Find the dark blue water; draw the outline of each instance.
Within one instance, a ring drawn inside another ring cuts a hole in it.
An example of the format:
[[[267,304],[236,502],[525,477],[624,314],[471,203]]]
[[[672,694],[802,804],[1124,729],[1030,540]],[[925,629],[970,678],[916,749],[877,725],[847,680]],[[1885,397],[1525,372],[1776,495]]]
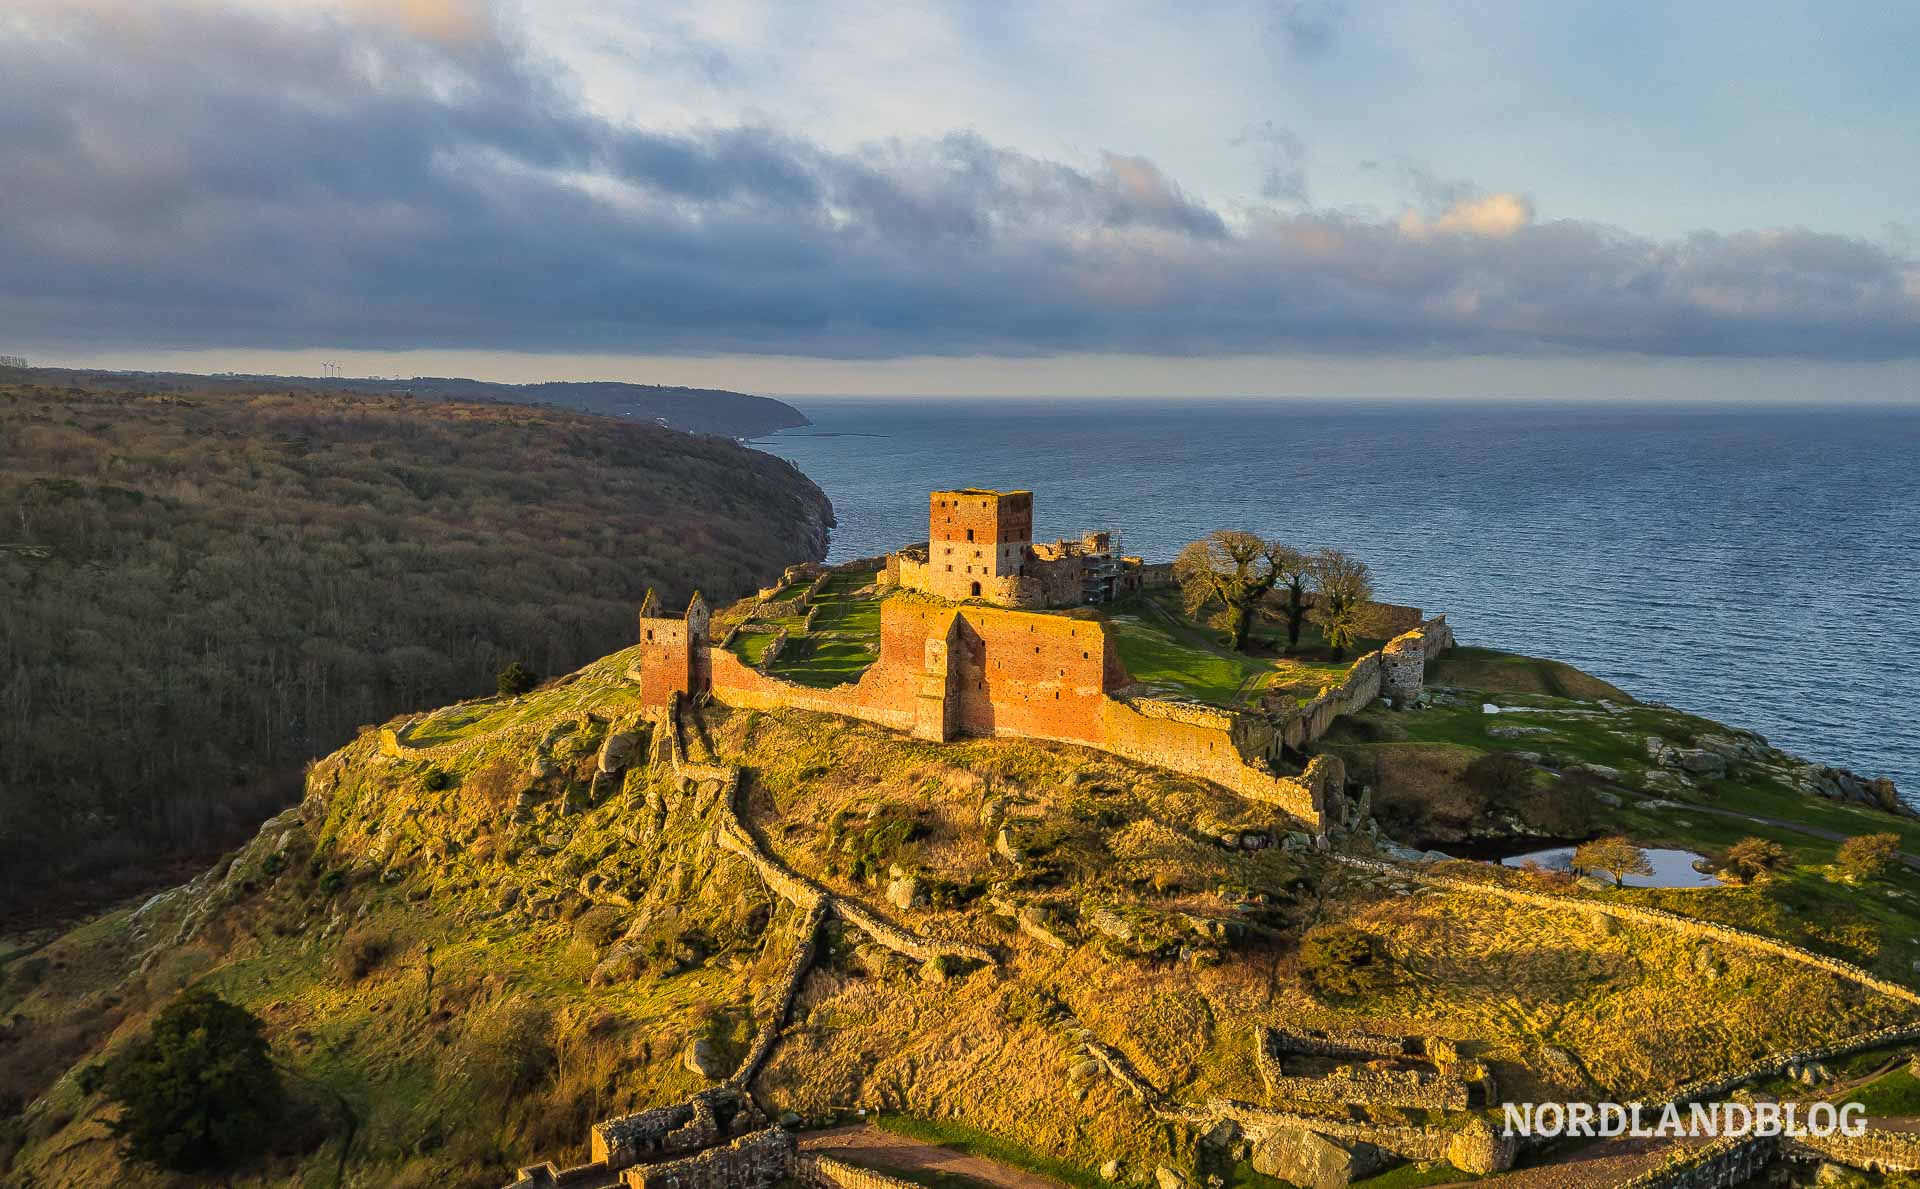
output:
[[[1111,528],[1127,551],[1160,560],[1215,527],[1247,528],[1307,548],[1342,547],[1371,563],[1379,598],[1445,612],[1462,641],[1563,659],[1635,693],[1756,730],[1805,757],[1894,778],[1910,801],[1920,792],[1920,737],[1911,726],[1920,685],[1920,410],[1691,408],[1113,400],[1042,402],[835,398],[794,400],[816,424],[757,444],[796,463],[831,496],[839,520],[832,557],[873,555],[926,536],[926,492],[941,486],[1029,487],[1034,491],[1037,540]]]

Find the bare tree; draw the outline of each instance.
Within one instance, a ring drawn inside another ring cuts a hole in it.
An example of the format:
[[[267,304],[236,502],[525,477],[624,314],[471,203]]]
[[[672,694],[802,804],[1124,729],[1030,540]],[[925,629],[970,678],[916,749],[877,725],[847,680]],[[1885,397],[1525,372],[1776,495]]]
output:
[[[1221,608],[1207,622],[1230,633],[1233,649],[1244,650],[1255,611],[1281,578],[1279,558],[1291,550],[1277,542],[1269,542],[1255,534],[1236,530],[1218,530],[1186,546],[1174,561],[1174,574],[1182,589],[1184,606],[1190,616],[1217,602]]]
[[[1297,648],[1302,627],[1310,609],[1309,595],[1313,587],[1314,570],[1312,557],[1303,551],[1283,546],[1275,556],[1274,562],[1278,575],[1276,595],[1277,613],[1286,626],[1289,651]]]
[[[1369,629],[1377,619],[1369,570],[1365,562],[1338,550],[1327,549],[1319,552],[1309,561],[1315,597],[1308,617],[1319,627],[1336,659]]]

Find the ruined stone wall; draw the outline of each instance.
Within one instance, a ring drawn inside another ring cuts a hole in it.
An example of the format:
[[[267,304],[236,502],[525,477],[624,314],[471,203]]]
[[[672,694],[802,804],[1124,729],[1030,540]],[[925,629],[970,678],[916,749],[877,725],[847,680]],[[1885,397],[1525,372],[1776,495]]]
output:
[[[793,1161],[793,1176],[810,1189],[917,1189],[917,1184],[879,1171],[858,1167],[828,1156],[802,1152]]]
[[[1266,1027],[1261,1029],[1258,1042],[1261,1048],[1276,1054],[1296,1054],[1342,1058],[1403,1058],[1423,1055],[1424,1047],[1415,1038],[1360,1032],[1295,1032],[1278,1028]]]
[[[1463,1110],[1469,1107],[1469,1088],[1463,1080],[1418,1070],[1373,1070],[1348,1067],[1326,1076],[1272,1076],[1266,1079],[1269,1092],[1274,1098],[1304,1101],[1418,1108],[1430,1110]]]
[[[1425,663],[1453,646],[1453,638],[1443,616],[1436,616],[1413,630],[1394,638],[1382,650],[1360,656],[1340,683],[1323,689],[1316,697],[1302,706],[1269,705],[1268,711],[1282,720],[1281,737],[1286,747],[1298,750],[1322,737],[1339,717],[1359,711],[1384,693],[1400,701],[1416,697],[1423,682]]]
[[[1328,806],[1337,804],[1345,768],[1336,756],[1316,756],[1300,779],[1280,776],[1252,766],[1244,756],[1231,728],[1212,720],[1222,712],[1148,699],[1107,699],[1102,706],[1105,722],[1103,749],[1133,760],[1210,780],[1249,798],[1277,806],[1318,830],[1323,828]]]
[[[1315,757],[1301,777],[1279,776],[1266,768],[1266,758],[1278,752],[1279,731],[1267,718],[1158,699],[1121,700],[1112,696],[1129,682],[1106,625],[1097,619],[892,597],[881,604],[881,647],[875,663],[854,683],[823,689],[803,687],[754,670],[725,648],[697,648],[694,684],[655,678],[642,669],[643,698],[662,701],[684,686],[709,689],[718,702],[741,709],[795,708],[850,717],[940,741],[960,735],[1024,737],[1079,744],[1217,783],[1250,798],[1277,806],[1317,830],[1323,829],[1328,805],[1337,805],[1344,772],[1336,757]],[[1357,703],[1368,686],[1363,678],[1358,687],[1350,680],[1346,698]]]
[[[1323,689],[1317,696],[1303,705],[1273,708],[1281,719],[1280,736],[1287,748],[1298,750],[1322,737],[1338,718],[1364,708],[1376,699],[1381,691],[1382,670],[1381,653],[1368,653],[1356,660],[1340,683]]]
[[[1850,1136],[1837,1132],[1829,1135],[1797,1137],[1793,1142],[1795,1146],[1820,1157],[1856,1168],[1882,1173],[1920,1170],[1920,1133],[1868,1127],[1860,1136]]]
[[[1722,1137],[1703,1145],[1674,1152],[1662,1165],[1622,1183],[1619,1189],[1726,1189],[1747,1183],[1762,1172],[1778,1152],[1779,1144],[1775,1137]]]
[[[1337,1120],[1268,1109],[1224,1098],[1214,1098],[1207,1103],[1208,1114],[1216,1118],[1231,1119],[1249,1133],[1291,1128],[1297,1128],[1340,1139],[1368,1143],[1406,1159],[1422,1161],[1445,1160],[1456,1133],[1451,1129],[1440,1127],[1412,1127]]]
[[[771,1189],[791,1172],[796,1153],[794,1138],[781,1128],[774,1127],[739,1138],[731,1143],[670,1162],[629,1168],[621,1176],[626,1189]]]

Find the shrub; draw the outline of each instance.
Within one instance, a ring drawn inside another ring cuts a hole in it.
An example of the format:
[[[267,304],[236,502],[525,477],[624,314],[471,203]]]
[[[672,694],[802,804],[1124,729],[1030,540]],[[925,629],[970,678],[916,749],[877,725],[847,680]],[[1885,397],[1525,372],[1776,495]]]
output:
[[[1728,848],[1724,858],[1724,867],[1742,880],[1749,880],[1781,870],[1787,865],[1788,857],[1784,847],[1771,840],[1752,836],[1742,839]]]
[[[193,1171],[228,1164],[260,1148],[282,1104],[282,1090],[259,1020],[248,1011],[197,988],[184,993],[159,1013],[148,1035],[131,1043],[102,1070],[101,1087],[122,1112],[110,1125],[132,1158],[167,1169]]]
[[[1317,990],[1335,995],[1355,996],[1384,986],[1391,978],[1391,964],[1370,935],[1352,926],[1332,925],[1312,929],[1300,943],[1299,958],[1302,973]]]
[[[608,945],[621,930],[622,915],[619,909],[610,905],[600,905],[583,912],[573,923],[573,932],[577,938],[596,948]]]
[[[1492,752],[1478,757],[1468,764],[1460,778],[1472,790],[1491,800],[1509,802],[1530,792],[1533,786],[1533,765],[1510,752]]]
[[[1898,860],[1900,838],[1893,833],[1876,833],[1848,838],[1838,849],[1837,862],[1842,871],[1851,878],[1858,880],[1872,879],[1887,874]]]
[[[422,776],[423,786],[429,791],[442,791],[452,786],[454,782],[453,776],[445,770],[436,766],[428,768]]]
[[[539,677],[520,662],[516,660],[510,663],[497,674],[497,692],[502,696],[518,696],[531,691],[539,684]]]
[[[333,959],[334,972],[342,981],[353,982],[363,978],[387,958],[391,942],[385,935],[366,925],[359,925],[350,930],[337,947]]]
[[[1652,875],[1652,866],[1644,851],[1623,836],[1609,836],[1583,843],[1576,849],[1572,858],[1572,867],[1583,872],[1602,870],[1612,875],[1616,886],[1622,886],[1627,875]]]

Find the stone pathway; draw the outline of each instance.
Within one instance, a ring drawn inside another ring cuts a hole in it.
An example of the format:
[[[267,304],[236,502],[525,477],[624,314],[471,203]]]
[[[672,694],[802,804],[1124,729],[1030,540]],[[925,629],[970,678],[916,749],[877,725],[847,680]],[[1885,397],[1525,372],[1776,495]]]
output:
[[[800,1150],[841,1159],[848,1163],[883,1171],[930,1172],[961,1176],[984,1185],[1015,1189],[1060,1189],[1060,1182],[980,1157],[884,1131],[868,1122],[803,1134],[800,1138]]]

